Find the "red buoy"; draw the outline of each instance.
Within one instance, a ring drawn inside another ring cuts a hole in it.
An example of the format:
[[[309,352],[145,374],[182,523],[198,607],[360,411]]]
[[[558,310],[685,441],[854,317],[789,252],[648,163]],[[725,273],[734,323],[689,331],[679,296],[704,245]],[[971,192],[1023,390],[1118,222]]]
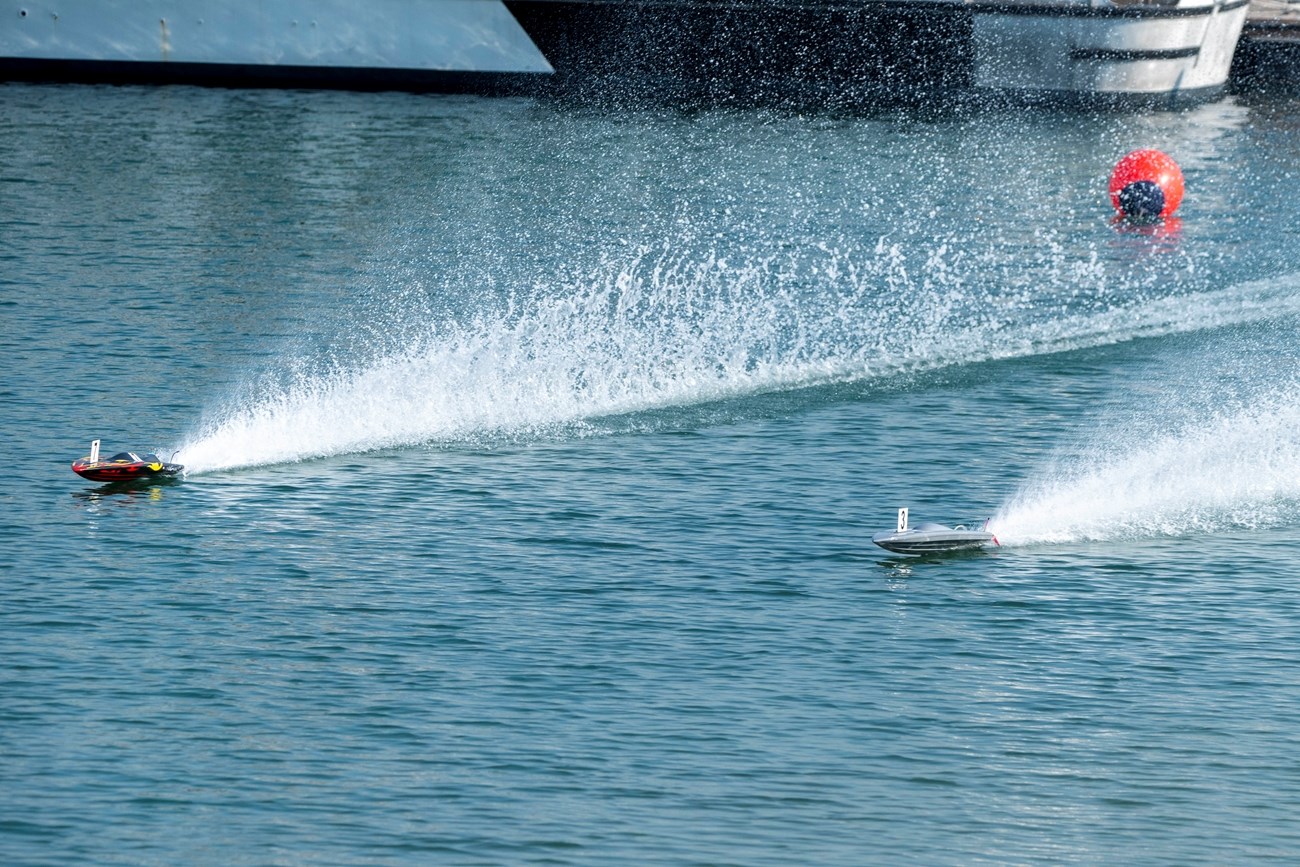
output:
[[[1163,152],[1152,149],[1140,149],[1129,153],[1116,164],[1110,178],[1109,191],[1112,204],[1119,213],[1129,218],[1150,219],[1170,217],[1180,205],[1184,190],[1184,179],[1178,164]]]

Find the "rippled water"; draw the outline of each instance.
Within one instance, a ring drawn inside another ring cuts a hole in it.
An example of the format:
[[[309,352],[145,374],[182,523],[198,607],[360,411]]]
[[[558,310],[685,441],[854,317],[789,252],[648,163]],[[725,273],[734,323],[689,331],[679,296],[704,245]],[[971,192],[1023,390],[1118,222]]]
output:
[[[1295,558],[1300,549],[1300,264],[1300,102],[1238,95],[1182,113],[931,112],[809,116],[753,111],[592,110],[528,101],[361,94],[0,86],[0,422],[11,457],[0,525],[0,858],[8,863],[1227,863],[1300,857],[1300,676]],[[1113,161],[1134,146],[1162,147],[1182,163],[1189,185],[1179,224],[1139,231],[1112,226],[1103,191]],[[869,543],[904,504],[917,520],[991,520],[1003,548],[945,560],[896,558]],[[108,449],[154,449],[188,465],[184,482],[122,491],[87,485],[67,468],[97,436]]]

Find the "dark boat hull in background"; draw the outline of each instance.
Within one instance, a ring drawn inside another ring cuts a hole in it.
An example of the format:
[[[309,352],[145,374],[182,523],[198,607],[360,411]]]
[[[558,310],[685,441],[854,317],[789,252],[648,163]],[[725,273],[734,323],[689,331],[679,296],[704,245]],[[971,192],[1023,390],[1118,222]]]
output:
[[[936,90],[950,94],[970,88],[975,81],[971,15],[953,2],[865,3],[818,6],[772,3],[593,3],[580,0],[507,0],[507,6],[556,70],[545,84],[552,93],[592,97],[776,104],[791,102],[847,103],[932,97]]]
[[[1111,3],[1088,0],[837,0],[828,3],[803,0],[636,0],[369,0],[279,0],[275,5],[243,0],[197,6],[184,0],[96,0],[71,6],[55,0],[25,0],[17,14],[0,20],[0,77],[70,81],[174,82],[251,86],[306,86],[572,96],[587,100],[843,105],[913,102],[936,106],[999,94],[1036,100],[1196,100],[1223,90],[1246,12],[1246,0]]]

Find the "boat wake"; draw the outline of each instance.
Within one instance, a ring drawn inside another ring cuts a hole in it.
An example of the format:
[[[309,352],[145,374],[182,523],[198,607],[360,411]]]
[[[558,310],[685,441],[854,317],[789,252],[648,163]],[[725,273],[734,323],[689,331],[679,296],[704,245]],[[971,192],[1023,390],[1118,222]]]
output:
[[[899,250],[882,241],[873,250],[841,252],[824,248],[787,259],[775,255],[741,264],[713,255],[693,259],[672,249],[644,250],[541,289],[478,306],[471,315],[394,314],[368,325],[368,334],[384,335],[360,351],[322,351],[251,379],[240,394],[211,409],[176,455],[192,474],[431,442],[580,429],[595,419],[671,406],[696,405],[740,396],[842,381],[860,381],[959,364],[1014,358],[1251,322],[1300,312],[1300,275],[1173,297],[1132,293],[1126,302],[1102,301],[1103,291],[1080,291],[1078,284],[1036,293],[969,284],[934,255],[918,279]]]
[[[1235,395],[1220,393],[1218,381],[1203,404],[1194,398],[1195,392],[1174,388],[1171,401],[1180,397],[1193,403],[1180,413],[1167,406],[1135,405],[1127,417],[1108,416],[1100,420],[1090,436],[1068,456],[1059,457],[1029,481],[989,523],[1004,545],[1042,544],[1184,536],[1280,526],[1296,522],[1300,512],[1300,382],[1269,379],[1267,389]]]

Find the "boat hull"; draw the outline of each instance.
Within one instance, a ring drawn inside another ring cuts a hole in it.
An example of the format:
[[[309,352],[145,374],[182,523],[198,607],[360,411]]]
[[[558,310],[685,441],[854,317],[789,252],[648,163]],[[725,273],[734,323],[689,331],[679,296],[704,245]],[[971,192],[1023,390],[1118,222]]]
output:
[[[989,544],[997,544],[994,535],[987,532],[944,528],[935,530],[921,529],[883,532],[875,535],[872,540],[876,545],[894,553],[913,555],[923,555],[978,550]]]
[[[243,0],[203,5],[176,0],[16,0],[8,16],[0,16],[0,78],[421,90],[656,99],[848,104],[961,98],[999,93],[1052,99],[1205,98],[1223,89],[1246,13],[1246,0],[1154,2],[1071,0],[881,0],[853,3],[663,0],[631,3],[555,0],[287,0],[273,4]]]
[[[405,71],[413,74],[444,73],[550,73],[551,66],[500,0],[371,0],[363,5],[347,0],[279,0],[275,3],[241,1],[201,4],[181,0],[23,0],[6,14],[0,27],[0,58],[34,64],[41,62],[162,65],[192,72],[201,65],[230,68]]]
[[[982,89],[1047,98],[1069,95],[1122,96],[1205,96],[1221,90],[1226,83],[1247,10],[1247,0],[1229,0],[1225,3],[1161,5],[1148,4],[1082,5],[1078,3],[985,3],[974,5],[975,87]]]
[[[161,480],[175,478],[183,471],[182,465],[165,463],[101,461],[93,462],[85,460],[79,460],[72,463],[72,470],[80,476],[92,481],[108,483],[118,483],[145,480]]]

